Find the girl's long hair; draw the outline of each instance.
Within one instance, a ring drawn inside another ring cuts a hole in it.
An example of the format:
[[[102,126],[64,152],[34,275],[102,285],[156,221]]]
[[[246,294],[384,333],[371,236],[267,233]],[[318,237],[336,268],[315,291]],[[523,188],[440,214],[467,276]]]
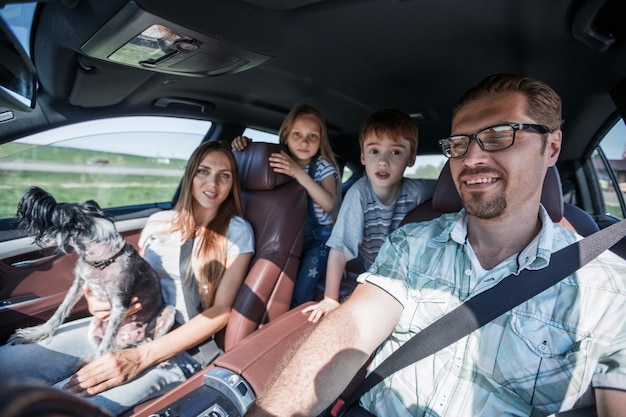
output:
[[[244,210],[237,165],[236,161],[230,148],[217,141],[209,141],[201,144],[195,149],[188,161],[182,181],[180,195],[174,207],[175,214],[171,230],[179,230],[182,240],[181,244],[192,238],[197,230],[190,266],[197,280],[203,309],[207,309],[213,304],[214,298],[226,268],[226,255],[227,245],[226,232],[233,216],[244,216]],[[202,160],[211,152],[219,152],[226,155],[230,162],[232,173],[233,183],[231,191],[228,196],[220,206],[216,216],[208,224],[196,225],[193,213],[193,198],[192,193],[193,179]]]

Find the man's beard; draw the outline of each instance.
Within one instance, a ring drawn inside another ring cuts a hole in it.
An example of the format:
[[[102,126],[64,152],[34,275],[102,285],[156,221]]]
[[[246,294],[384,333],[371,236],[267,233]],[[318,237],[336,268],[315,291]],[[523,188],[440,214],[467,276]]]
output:
[[[485,198],[484,193],[478,192],[470,192],[462,196],[463,205],[469,214],[482,219],[493,219],[503,214],[507,206],[506,197],[504,191],[492,198],[488,200]]]

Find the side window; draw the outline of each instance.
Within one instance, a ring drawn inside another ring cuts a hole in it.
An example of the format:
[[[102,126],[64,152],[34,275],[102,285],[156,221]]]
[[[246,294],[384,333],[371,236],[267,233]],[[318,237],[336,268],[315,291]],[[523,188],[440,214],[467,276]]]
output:
[[[80,202],[93,199],[103,208],[110,208],[171,202],[184,171],[189,156],[201,141],[212,124],[206,121],[158,117],[131,117],[95,121],[59,128],[0,145],[0,173],[2,188],[0,195],[0,219],[15,217],[18,200],[29,187],[38,186],[49,192],[60,202]]]
[[[437,179],[441,171],[447,160],[446,156],[440,155],[417,155],[415,164],[411,167],[406,168],[404,174],[405,177],[414,178]]]
[[[260,142],[276,143],[276,144],[280,143],[279,135],[275,134],[266,132],[250,128],[246,128],[244,132],[243,131],[243,136],[245,136],[252,139],[253,141]]]
[[[597,173],[606,208],[606,214],[613,216],[620,219],[624,218],[624,199],[626,196],[626,126],[623,120],[619,120],[603,139],[599,146],[601,151],[595,150],[593,156],[593,160]]]

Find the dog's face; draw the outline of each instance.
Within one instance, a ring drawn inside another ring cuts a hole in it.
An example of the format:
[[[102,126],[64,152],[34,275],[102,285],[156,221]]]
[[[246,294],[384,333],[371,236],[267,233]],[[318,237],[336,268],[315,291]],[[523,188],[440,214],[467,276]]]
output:
[[[68,245],[75,246],[82,246],[84,242],[95,241],[104,241],[112,238],[117,234],[114,224],[101,210],[98,204],[92,200],[81,203],[58,203],[52,195],[38,187],[31,187],[23,196],[18,204],[16,219],[19,223],[19,227],[33,237],[36,243],[42,246],[55,242],[59,249],[66,251]]]

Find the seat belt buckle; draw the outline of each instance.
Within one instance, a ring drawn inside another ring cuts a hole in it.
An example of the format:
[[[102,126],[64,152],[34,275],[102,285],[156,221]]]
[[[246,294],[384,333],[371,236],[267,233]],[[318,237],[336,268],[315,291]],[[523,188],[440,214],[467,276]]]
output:
[[[330,414],[333,417],[338,417],[340,414],[342,410],[345,403],[344,399],[340,398],[338,398],[331,409]]]

